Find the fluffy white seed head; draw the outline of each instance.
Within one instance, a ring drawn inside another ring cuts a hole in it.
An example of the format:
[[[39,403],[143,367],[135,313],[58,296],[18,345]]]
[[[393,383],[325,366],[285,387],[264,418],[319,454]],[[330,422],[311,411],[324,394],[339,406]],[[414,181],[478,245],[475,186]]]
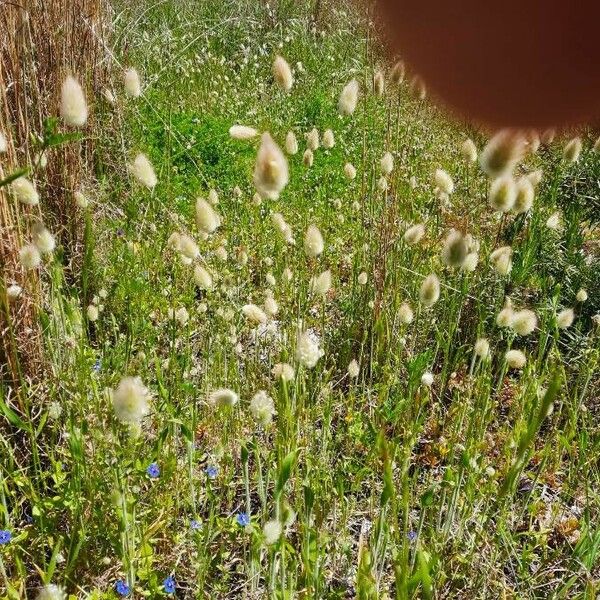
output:
[[[585,289],[581,288],[576,294],[576,298],[578,302],[583,302],[587,301],[588,297],[588,293]]]
[[[446,194],[451,195],[454,190],[454,183],[451,177],[445,170],[441,169],[437,169],[434,173],[433,179],[434,183],[440,190]]]
[[[543,173],[542,169],[538,169],[536,170],[531,172],[527,174],[527,177],[535,189],[540,183],[543,175]]]
[[[200,231],[208,235],[213,233],[221,224],[221,220],[219,215],[207,201],[201,197],[198,197],[196,201],[195,212],[197,226]]]
[[[86,123],[88,115],[88,110],[84,94],[80,84],[71,76],[67,76],[62,85],[61,92],[60,114],[66,125],[74,127],[81,127]]]
[[[157,178],[153,166],[145,154],[139,153],[134,160],[129,166],[129,170],[135,179],[141,184],[150,189],[154,188],[157,183]]]
[[[17,284],[11,284],[7,289],[7,295],[9,300],[14,300],[18,298],[21,294],[22,292],[22,287]]]
[[[328,129],[324,131],[322,140],[322,144],[324,148],[329,149],[333,148],[335,144],[335,138],[332,129]]]
[[[48,584],[41,587],[36,597],[36,600],[65,600],[66,596],[65,592],[59,586],[52,584]]]
[[[314,161],[314,157],[313,153],[310,149],[306,149],[303,156],[303,163],[308,169],[312,166]]]
[[[385,79],[384,75],[382,71],[376,71],[373,77],[373,91],[376,96],[381,97],[384,95],[385,87]]]
[[[518,335],[523,336],[531,334],[537,326],[537,317],[535,313],[528,309],[523,309],[513,313],[511,327]]]
[[[298,335],[296,349],[296,361],[307,368],[313,368],[316,364],[322,355],[316,336],[308,331],[304,331]]]
[[[377,181],[377,187],[380,191],[385,192],[388,188],[388,182],[385,176],[382,175]]]
[[[56,244],[54,236],[50,232],[42,223],[35,223],[32,229],[32,236],[33,242],[41,254],[50,253],[55,249]]]
[[[350,163],[346,163],[344,167],[344,173],[347,179],[351,180],[355,179],[356,175],[356,168]]]
[[[97,306],[93,304],[89,304],[86,310],[87,317],[89,321],[94,322],[99,318],[99,311]]]
[[[290,68],[287,62],[283,57],[277,56],[273,63],[272,70],[275,81],[280,88],[286,92],[290,91],[294,82],[293,76]]]
[[[208,290],[212,289],[213,285],[213,279],[211,275],[208,270],[201,265],[197,265],[194,269],[194,279],[196,284],[199,288],[204,290]]]
[[[504,176],[496,179],[491,183],[488,199],[490,206],[494,209],[501,212],[508,212],[513,208],[516,198],[516,186],[514,180],[511,176]]]
[[[547,227],[552,230],[557,230],[561,228],[562,224],[561,214],[560,211],[556,211],[547,219],[546,224]]]
[[[265,300],[264,305],[264,310],[266,314],[270,317],[275,317],[279,311],[279,307],[276,301],[272,296],[268,296]]]
[[[344,87],[340,95],[338,103],[338,111],[343,116],[347,116],[352,115],[356,108],[359,90],[359,85],[357,80],[353,79]]]
[[[458,268],[462,266],[468,254],[468,246],[467,241],[464,235],[458,231],[454,229],[450,231],[443,244],[441,256],[443,263],[452,268]]]
[[[405,242],[411,245],[416,245],[421,241],[425,234],[425,228],[423,224],[416,224],[409,227],[405,232],[403,238]]]
[[[512,326],[513,321],[514,317],[514,312],[512,302],[509,297],[506,297],[505,302],[503,307],[496,317],[496,322],[498,326],[503,328]]]
[[[7,139],[4,134],[0,131],[0,153],[4,153],[7,151],[8,145]]]
[[[208,201],[212,206],[216,206],[218,204],[219,200],[217,191],[214,189],[210,189],[208,195]]]
[[[324,249],[324,241],[321,232],[315,225],[311,224],[306,231],[304,239],[304,249],[307,256],[312,258],[316,257],[322,253]]]
[[[317,276],[313,277],[310,283],[310,291],[314,294],[320,296],[325,296],[331,288],[332,282],[331,270],[326,270]]]
[[[505,276],[512,270],[512,248],[509,246],[504,246],[496,249],[490,254],[490,260],[495,270],[501,275]]]
[[[423,281],[420,289],[419,296],[420,301],[424,306],[429,307],[433,306],[438,300],[440,296],[440,283],[438,277],[434,274],[429,274]]]
[[[568,142],[565,146],[563,152],[563,157],[565,161],[569,164],[575,163],[579,160],[582,149],[582,141],[580,137],[575,137]]]
[[[522,134],[514,130],[504,129],[495,134],[486,145],[479,158],[481,167],[486,174],[492,178],[497,178],[504,175],[510,174],[523,157],[526,145],[525,140]]]
[[[287,184],[289,178],[288,163],[283,153],[271,137],[269,133],[263,133],[256,160],[254,174],[254,183],[257,190],[263,198],[268,199],[276,200],[281,192]]]
[[[469,163],[473,163],[477,161],[478,154],[476,145],[472,139],[468,138],[462,143],[461,148],[461,153],[464,159]]]
[[[490,346],[489,341],[485,338],[478,338],[475,343],[474,347],[474,351],[477,356],[483,360],[487,359],[490,354]]]
[[[424,372],[421,378],[421,382],[423,386],[430,387],[433,383],[434,379],[434,375],[430,372]]]
[[[527,360],[525,355],[522,351],[518,350],[510,350],[506,352],[505,357],[507,364],[510,368],[518,370],[522,369],[525,365]]]
[[[231,407],[238,403],[239,398],[237,394],[233,390],[226,388],[222,388],[215,390],[210,393],[207,400],[210,405],[217,407]]]
[[[267,322],[268,318],[267,314],[258,306],[254,304],[247,304],[242,307],[242,312],[247,319],[251,322],[255,324],[263,324]]]
[[[10,185],[11,190],[15,197],[22,203],[26,205],[33,206],[37,205],[39,202],[39,195],[34,185],[25,177],[21,176],[14,180]]]
[[[394,65],[390,73],[390,80],[396,85],[400,84],[404,81],[406,71],[404,62],[402,60],[398,60]]]
[[[465,258],[461,266],[461,270],[468,272],[473,272],[477,267],[479,260],[479,254],[475,251],[468,253]]]
[[[37,247],[33,244],[27,244],[19,249],[19,260],[22,266],[27,270],[31,270],[36,268],[40,265],[41,261],[41,255]]]
[[[394,160],[393,156],[390,152],[386,152],[383,156],[380,161],[380,166],[382,174],[386,176],[390,175],[392,173],[394,166]]]
[[[290,155],[295,155],[298,151],[298,145],[296,137],[293,131],[289,130],[286,136],[285,147],[286,152]]]
[[[285,220],[281,213],[273,212],[271,215],[271,220],[275,229],[282,237],[286,243],[293,244],[295,243],[292,230],[288,223]]]
[[[144,386],[140,377],[134,377],[126,376],[121,379],[116,389],[112,391],[112,403],[115,414],[120,421],[126,424],[136,425],[148,414],[150,409],[148,389]]]
[[[200,255],[200,251],[198,246],[194,240],[190,236],[186,234],[180,234],[178,241],[178,251],[184,256],[192,260],[196,259]]]
[[[311,151],[315,151],[319,148],[320,144],[319,131],[314,127],[307,135],[307,146]]]
[[[124,85],[126,93],[131,97],[136,98],[141,95],[141,83],[139,74],[137,70],[133,68],[129,68],[124,71]]]
[[[520,214],[528,211],[532,208],[535,193],[533,184],[528,176],[522,176],[516,183],[516,194],[513,209],[517,214]]]
[[[293,366],[287,363],[278,363],[273,366],[272,372],[273,376],[277,379],[281,379],[283,381],[288,382],[293,380],[295,376],[295,372]]]
[[[261,390],[254,395],[250,403],[250,411],[253,416],[261,425],[266,426],[270,424],[276,411],[273,399],[263,390]]]
[[[557,325],[561,329],[565,329],[571,326],[575,318],[575,314],[573,308],[568,308],[559,312],[556,319]]]
[[[358,361],[354,358],[349,364],[347,370],[347,372],[350,378],[355,379],[353,378],[359,377],[358,376],[360,372],[360,367]]]
[[[407,302],[403,302],[400,306],[398,310],[398,318],[402,324],[409,324],[413,321],[414,315],[413,310]]]
[[[277,520],[271,520],[267,521],[263,527],[263,535],[264,541],[266,545],[272,545],[276,543],[280,538],[282,534],[283,529],[281,523]]]
[[[88,207],[89,205],[89,201],[87,197],[80,191],[76,190],[73,194],[73,198],[76,205],[80,208],[84,209]]]
[[[258,131],[252,127],[241,125],[234,125],[229,129],[229,133],[232,138],[238,140],[246,140],[254,138],[258,135]]]
[[[368,276],[366,272],[362,271],[358,276],[357,281],[359,285],[364,285],[366,284],[368,280]]]

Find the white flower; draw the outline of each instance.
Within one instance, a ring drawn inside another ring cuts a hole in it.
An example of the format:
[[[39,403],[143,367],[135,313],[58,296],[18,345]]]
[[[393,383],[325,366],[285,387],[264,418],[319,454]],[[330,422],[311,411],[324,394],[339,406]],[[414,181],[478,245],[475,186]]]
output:
[[[287,363],[278,363],[273,366],[272,373],[275,378],[276,378],[286,382],[292,381],[294,379],[295,373],[293,366]]]
[[[411,245],[415,245],[422,239],[425,234],[425,228],[423,224],[416,224],[409,227],[405,232],[403,238],[405,242]]]
[[[268,318],[264,311],[261,308],[254,304],[247,304],[242,307],[242,311],[248,320],[254,323],[259,324],[263,324],[267,322]]]
[[[194,269],[194,279],[196,284],[199,288],[204,290],[208,290],[212,289],[213,284],[213,280],[211,274],[204,267],[200,265],[196,265]]]
[[[133,163],[128,166],[129,170],[135,179],[141,184],[150,189],[155,188],[157,181],[153,166],[145,154],[139,153],[134,159]]]
[[[284,58],[278,55],[274,60],[272,69],[275,80],[278,86],[283,90],[287,92],[291,90],[294,81],[290,67]]]
[[[124,73],[124,84],[126,93],[131,97],[136,98],[141,95],[141,86],[140,77],[137,71],[133,68],[127,68]]]
[[[270,424],[275,413],[275,407],[273,399],[264,391],[261,390],[254,395],[250,403],[250,412],[256,420],[264,426]]]
[[[331,129],[326,129],[323,134],[322,143],[324,148],[329,149],[333,148],[335,144],[335,140],[333,132]]]
[[[423,280],[420,290],[419,297],[422,304],[427,307],[430,307],[438,301],[440,294],[440,284],[439,280],[435,274],[431,274]]]
[[[316,364],[323,353],[319,347],[317,335],[310,331],[304,331],[298,335],[296,350],[296,359],[299,363],[308,368],[313,368]]]
[[[446,194],[451,195],[454,190],[454,183],[451,177],[445,170],[441,169],[437,169],[434,173],[433,179],[434,183],[440,190]]]
[[[321,254],[324,249],[324,241],[320,231],[315,225],[311,224],[307,229],[304,240],[304,249],[307,256],[313,258]]]
[[[574,320],[575,316],[574,310],[571,308],[567,308],[558,313],[556,321],[559,328],[565,329],[571,326]]]
[[[424,386],[429,387],[433,384],[434,378],[433,374],[430,372],[424,372],[421,378],[421,382]]]
[[[257,155],[254,172],[254,183],[257,190],[263,198],[276,200],[281,192],[287,184],[289,179],[288,162],[280,149],[271,137],[269,133],[263,133],[260,146]]]
[[[349,364],[347,370],[349,377],[354,379],[354,378],[358,377],[360,370],[359,364],[356,359],[353,359]]]
[[[112,391],[112,400],[113,408],[118,419],[122,422],[128,424],[138,424],[144,416],[148,414],[150,409],[149,404],[149,393],[139,377],[132,377],[128,376],[122,378],[116,390]]]
[[[208,398],[208,403],[213,406],[220,407],[233,406],[237,403],[239,399],[237,394],[230,389],[226,388],[223,388],[212,391],[209,395]]]
[[[40,265],[41,261],[41,256],[38,250],[35,245],[31,244],[27,244],[19,250],[19,259],[23,267],[28,270],[35,269]]]
[[[282,534],[282,527],[281,523],[277,520],[269,520],[263,527],[263,534],[264,540],[266,545],[272,545],[276,543],[280,538]]]
[[[339,97],[338,106],[339,113],[343,116],[347,116],[352,115],[357,105],[359,86],[358,82],[354,78],[344,87]]]
[[[483,360],[489,357],[490,353],[490,346],[489,341],[485,338],[478,338],[475,343],[474,347],[474,351],[477,356]]]
[[[71,76],[67,76],[63,83],[61,91],[61,100],[60,109],[61,117],[67,125],[75,127],[81,127],[87,122],[88,111],[84,94],[80,84]]]
[[[354,166],[350,163],[346,163],[344,167],[344,173],[347,179],[352,180],[356,177],[356,170]]]
[[[563,157],[566,162],[570,164],[578,161],[582,150],[582,143],[581,138],[575,137],[568,142],[564,148],[563,153]]]
[[[27,179],[22,176],[14,180],[10,185],[11,191],[20,202],[26,205],[33,206],[39,204],[39,195],[34,185]]]
[[[393,156],[390,152],[386,152],[383,156],[380,161],[380,166],[382,174],[387,176],[391,174],[393,170],[394,166],[394,160]]]
[[[92,322],[96,321],[99,317],[99,313],[98,308],[93,304],[88,305],[88,306],[86,311],[88,320]]]
[[[461,153],[463,157],[466,161],[471,163],[476,162],[477,158],[477,149],[475,143],[469,138],[464,141],[461,147]]]
[[[198,197],[196,201],[195,211],[196,219],[196,223],[199,230],[207,235],[213,233],[221,224],[221,220],[219,215],[207,201],[200,197]]]
[[[319,275],[312,278],[310,282],[309,288],[312,294],[321,296],[325,296],[329,291],[331,287],[332,281],[331,272],[330,270],[326,270]]]
[[[62,589],[58,586],[53,584],[48,584],[40,588],[36,600],[66,600],[66,595]]]
[[[40,223],[35,223],[32,229],[32,236],[33,242],[41,254],[50,253],[55,249],[56,242],[51,232]]]
[[[296,137],[293,131],[289,130],[286,136],[285,147],[286,152],[290,155],[295,155],[298,151],[298,145]]]
[[[518,350],[508,350],[505,355],[505,359],[509,367],[513,369],[521,369],[525,366],[526,362],[526,357],[524,353]]]
[[[238,140],[246,140],[254,138],[258,135],[258,131],[251,127],[240,125],[234,125],[229,129],[229,133],[232,138]]]

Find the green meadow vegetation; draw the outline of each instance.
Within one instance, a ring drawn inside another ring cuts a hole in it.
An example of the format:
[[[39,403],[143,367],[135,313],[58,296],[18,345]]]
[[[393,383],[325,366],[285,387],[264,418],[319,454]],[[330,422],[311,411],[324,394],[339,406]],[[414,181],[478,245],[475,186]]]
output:
[[[84,72],[62,87],[61,113],[40,132],[47,161],[63,146],[94,138],[94,179],[72,190],[83,239],[75,271],[64,248],[44,226],[44,170],[40,161],[17,179],[5,176],[1,201],[34,206],[38,219],[19,250],[22,268],[39,274],[42,291],[35,308],[43,333],[44,366],[37,375],[0,386],[0,596],[8,598],[272,598],[282,599],[537,598],[595,598],[600,589],[600,267],[598,242],[600,154],[593,130],[495,133],[447,116],[407,67],[386,55],[370,10],[339,2],[138,1],[113,3],[105,49],[109,83],[100,89],[83,86]],[[27,286],[3,281],[1,302],[14,308],[30,293]],[[38,203],[22,178],[35,183]]]

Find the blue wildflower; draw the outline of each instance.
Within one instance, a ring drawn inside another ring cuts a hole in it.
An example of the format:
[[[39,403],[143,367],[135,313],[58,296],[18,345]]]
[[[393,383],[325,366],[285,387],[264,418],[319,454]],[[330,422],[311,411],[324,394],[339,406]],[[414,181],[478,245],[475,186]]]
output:
[[[118,580],[115,584],[115,590],[119,595],[124,597],[129,595],[130,591],[130,589],[128,585],[122,580]]]
[[[100,372],[102,364],[101,359],[96,359],[96,360],[93,367],[93,371],[97,373]]]
[[[172,576],[168,576],[163,582],[163,586],[166,593],[170,594],[175,593],[176,587],[175,581],[173,577]]]
[[[160,469],[157,463],[152,463],[147,467],[146,471],[148,475],[152,478],[157,478],[160,474]]]
[[[241,527],[245,527],[249,525],[250,525],[250,518],[248,514],[244,512],[241,512],[237,514],[236,519],[237,524]]]
[[[407,537],[411,543],[412,542],[415,541],[417,537],[417,532],[412,530],[407,533]]]
[[[206,467],[205,472],[209,479],[214,479],[216,478],[218,473],[218,469],[215,465],[210,465]]]
[[[12,533],[8,530],[0,530],[0,545],[2,545],[6,544],[10,542],[12,538]]]
[[[193,530],[199,530],[202,528],[202,524],[197,520],[193,519],[190,522],[190,528]]]

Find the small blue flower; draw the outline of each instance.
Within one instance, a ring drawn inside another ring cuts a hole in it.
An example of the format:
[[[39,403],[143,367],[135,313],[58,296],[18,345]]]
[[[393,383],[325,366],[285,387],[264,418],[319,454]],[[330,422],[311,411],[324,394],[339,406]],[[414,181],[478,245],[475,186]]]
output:
[[[417,539],[417,535],[418,535],[416,531],[412,531],[412,530],[407,533],[407,537],[411,543]]]
[[[250,525],[250,518],[248,514],[244,512],[241,512],[237,514],[236,519],[237,524],[241,527],[245,527],[249,525]]]
[[[199,530],[202,528],[202,524],[197,520],[194,519],[190,521],[190,528],[193,530]]]
[[[172,576],[168,576],[163,582],[164,589],[166,593],[170,594],[175,593],[176,587],[175,581],[173,577]]]
[[[96,360],[93,367],[93,371],[97,373],[100,372],[102,365],[101,359],[96,359]]]
[[[157,463],[152,463],[147,467],[146,471],[148,475],[152,478],[157,478],[160,474],[160,469]]]
[[[120,580],[115,583],[115,590],[119,595],[124,597],[129,595],[130,591],[130,590],[129,586],[122,580]]]
[[[2,545],[6,544],[10,542],[12,538],[12,533],[8,530],[0,530],[0,545]]]
[[[209,479],[214,479],[216,478],[218,473],[218,469],[215,465],[210,465],[206,467],[205,472]]]

